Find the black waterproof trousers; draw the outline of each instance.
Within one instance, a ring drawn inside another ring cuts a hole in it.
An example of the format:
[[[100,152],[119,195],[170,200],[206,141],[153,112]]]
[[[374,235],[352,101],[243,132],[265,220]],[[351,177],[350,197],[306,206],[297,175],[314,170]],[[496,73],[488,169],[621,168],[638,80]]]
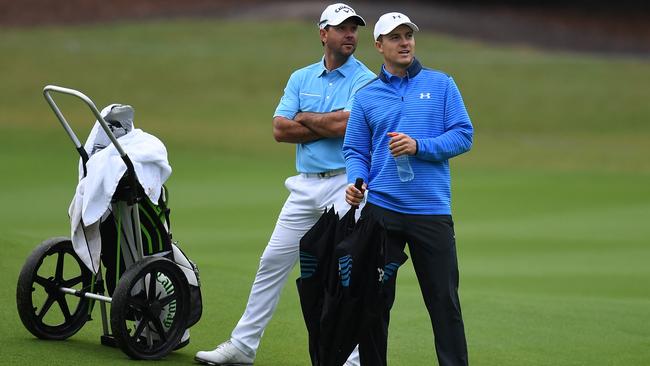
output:
[[[409,249],[422,294],[430,317],[433,330],[439,366],[452,366],[468,365],[467,347],[458,293],[459,277],[453,223],[451,215],[409,215],[396,212],[368,203],[362,211],[362,215],[371,215],[385,226],[387,233],[387,248],[403,250],[408,243]],[[362,366],[382,366],[387,364],[386,358],[388,331],[390,312],[395,296],[396,271],[391,278],[384,282],[385,308],[379,320],[374,322],[361,337],[359,344],[360,357]]]

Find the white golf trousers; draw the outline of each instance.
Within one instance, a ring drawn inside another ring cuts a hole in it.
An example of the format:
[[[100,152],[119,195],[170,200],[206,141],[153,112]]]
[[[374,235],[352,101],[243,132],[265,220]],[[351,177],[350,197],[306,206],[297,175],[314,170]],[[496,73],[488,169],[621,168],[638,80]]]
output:
[[[261,257],[259,267],[249,297],[245,311],[231,335],[232,344],[254,359],[262,336],[276,308],[284,285],[299,257],[299,242],[302,237],[316,222],[326,209],[333,205],[340,216],[344,215],[350,207],[345,201],[345,192],[347,181],[345,174],[324,178],[301,175],[286,178],[285,187],[291,192],[282,209],[271,237]],[[358,354],[356,348],[345,365],[359,365]],[[360,210],[356,210],[358,218]]]

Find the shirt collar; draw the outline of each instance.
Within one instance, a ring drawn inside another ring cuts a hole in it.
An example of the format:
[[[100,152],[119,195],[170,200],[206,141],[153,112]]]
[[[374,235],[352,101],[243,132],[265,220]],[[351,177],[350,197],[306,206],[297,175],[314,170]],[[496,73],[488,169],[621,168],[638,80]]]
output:
[[[329,72],[333,72],[338,71],[342,76],[346,77],[353,74],[356,61],[353,54],[348,59],[344,64],[337,68],[331,71],[328,71],[325,66],[324,55],[321,61],[321,66],[322,68],[320,74],[319,72],[319,77],[324,75]]]
[[[390,80],[392,77],[401,78],[390,73],[385,67],[385,65],[382,65],[381,68],[381,72],[386,80]]]
[[[406,71],[406,78],[410,79],[416,76],[422,69],[420,62],[415,58],[414,58],[411,64]],[[379,74],[379,78],[386,83],[390,83],[390,77],[395,75],[390,74],[386,69],[384,65],[382,65],[381,70]]]

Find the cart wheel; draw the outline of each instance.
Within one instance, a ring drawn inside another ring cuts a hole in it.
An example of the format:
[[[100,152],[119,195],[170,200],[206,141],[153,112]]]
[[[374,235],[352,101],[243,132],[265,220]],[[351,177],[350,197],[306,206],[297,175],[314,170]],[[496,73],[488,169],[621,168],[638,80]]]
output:
[[[81,298],[61,292],[59,288],[64,287],[80,290],[90,287],[91,281],[91,273],[76,254],[69,238],[59,237],[46,240],[35,249],[26,260],[19,275],[16,296],[18,312],[23,324],[32,334],[41,339],[62,340],[74,335],[85,323],[89,318],[89,299]]]
[[[125,271],[119,281],[113,294],[111,309],[111,323],[113,334],[120,348],[129,356],[136,359],[160,359],[172,351],[178,344],[186,328],[189,311],[189,286],[185,275],[175,263],[163,257],[146,257]]]

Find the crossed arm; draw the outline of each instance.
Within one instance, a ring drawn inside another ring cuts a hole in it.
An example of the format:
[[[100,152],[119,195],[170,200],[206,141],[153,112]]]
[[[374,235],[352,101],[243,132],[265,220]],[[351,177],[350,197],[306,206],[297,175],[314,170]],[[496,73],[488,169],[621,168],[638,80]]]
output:
[[[279,116],[273,117],[273,133],[274,137],[277,142],[297,143],[302,143],[316,140],[321,138],[340,137],[344,136],[349,115],[347,111],[341,110],[327,113],[299,112],[293,119],[289,119]]]

